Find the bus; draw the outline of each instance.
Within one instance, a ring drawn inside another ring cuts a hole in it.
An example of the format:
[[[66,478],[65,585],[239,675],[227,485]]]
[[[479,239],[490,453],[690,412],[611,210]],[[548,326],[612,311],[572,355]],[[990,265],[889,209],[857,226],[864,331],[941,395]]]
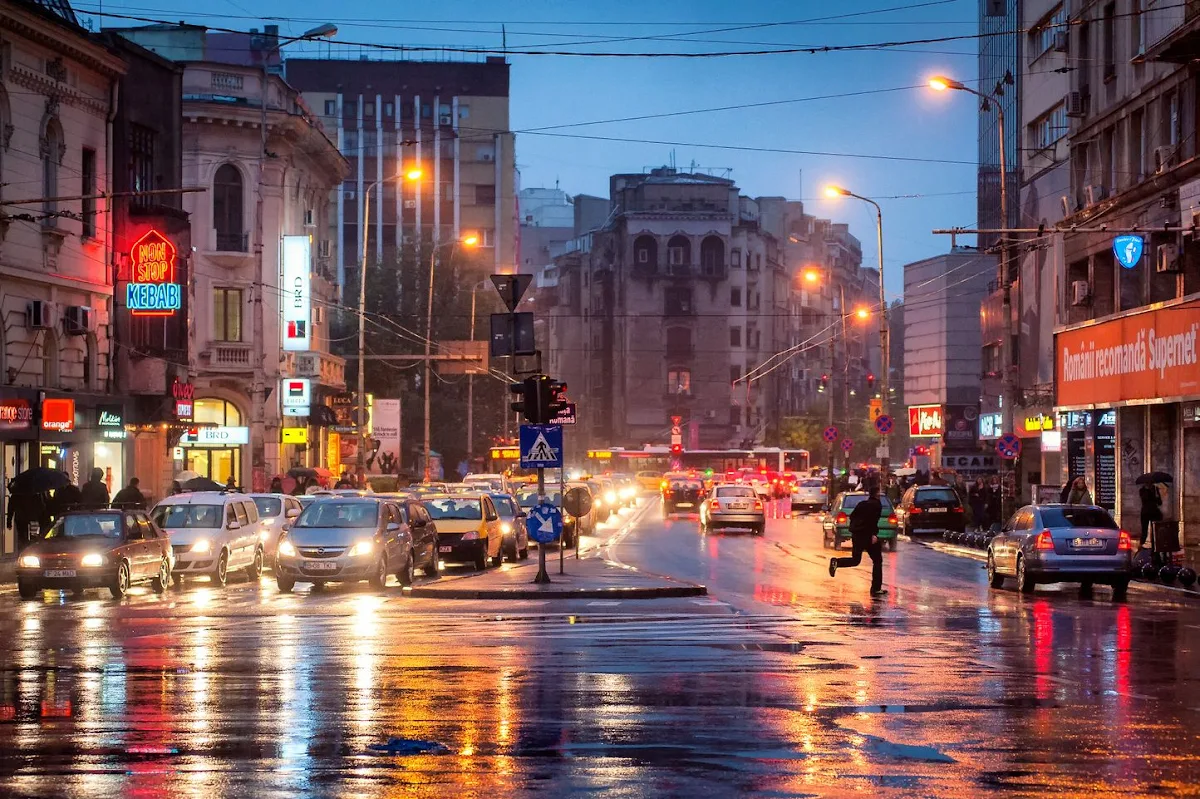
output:
[[[687,450],[673,455],[667,446],[648,446],[641,450],[628,450],[620,448],[596,449],[587,451],[587,466],[594,473],[614,472],[621,473],[633,473],[639,471],[693,471],[720,474],[748,470],[782,473],[788,472],[803,476],[809,475],[810,455],[807,450],[764,447],[737,449]]]

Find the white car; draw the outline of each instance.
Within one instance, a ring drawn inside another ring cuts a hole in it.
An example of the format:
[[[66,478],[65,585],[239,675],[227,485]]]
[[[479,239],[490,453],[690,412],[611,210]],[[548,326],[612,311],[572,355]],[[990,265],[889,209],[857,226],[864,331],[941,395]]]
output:
[[[289,530],[293,522],[300,514],[303,509],[301,501],[292,495],[263,493],[251,495],[258,509],[262,529],[260,536],[264,550],[265,563],[273,565],[278,542],[283,533]]]
[[[504,475],[496,473],[477,473],[475,474],[467,474],[463,479],[463,484],[469,485],[478,490],[502,493],[512,493],[508,480]]]
[[[790,505],[793,512],[802,510],[815,511],[824,508],[828,503],[828,488],[824,478],[800,478],[796,483],[791,495]]]
[[[175,558],[172,576],[178,584],[186,576],[208,576],[214,584],[225,586],[230,571],[244,569],[251,581],[257,581],[262,572],[265,557],[262,539],[263,525],[254,499],[247,494],[219,492],[194,492],[169,496],[153,508],[151,515],[157,525],[168,534]]]
[[[773,492],[769,478],[765,475],[753,474],[745,478],[744,483],[749,485],[754,491],[756,495],[765,499],[771,499]]]

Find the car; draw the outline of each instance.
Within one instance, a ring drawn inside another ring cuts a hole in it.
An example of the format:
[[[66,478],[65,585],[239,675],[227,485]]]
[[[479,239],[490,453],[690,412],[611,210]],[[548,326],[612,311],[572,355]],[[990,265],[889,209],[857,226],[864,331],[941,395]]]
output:
[[[710,499],[700,504],[700,527],[702,532],[709,532],[724,528],[749,528],[756,535],[763,535],[765,531],[766,519],[763,500],[749,486],[738,484],[717,484],[713,489]]]
[[[526,515],[522,507],[510,493],[492,493],[490,496],[496,509],[500,516],[503,543],[502,548],[512,562],[528,559],[529,551],[528,531],[525,523]]]
[[[474,473],[463,476],[462,483],[470,486],[477,490],[499,493],[509,493],[511,489],[508,479],[502,474],[496,473]]]
[[[742,482],[748,485],[754,490],[756,494],[765,499],[771,499],[774,493],[774,489],[767,474],[758,472],[746,472],[743,477]]]
[[[665,518],[683,511],[689,513],[699,513],[701,504],[704,500],[704,490],[702,482],[695,478],[671,478],[663,490],[662,498],[663,502],[663,513]]]
[[[659,490],[663,475],[657,472],[656,471],[638,471],[635,475],[635,480],[642,492],[655,492]]]
[[[174,555],[172,576],[177,583],[189,576],[208,576],[213,583],[224,587],[231,571],[244,570],[251,582],[257,581],[261,575],[265,561],[265,550],[261,539],[262,527],[256,503],[250,495],[232,492],[190,492],[171,496],[154,506],[150,515],[159,528],[168,534]]]
[[[617,492],[618,498],[621,504],[626,507],[633,507],[636,503],[637,497],[640,492],[639,486],[633,478],[626,474],[612,474],[608,476],[612,481]]]
[[[926,485],[910,487],[903,496],[897,514],[901,524],[902,532],[910,537],[922,534],[940,534],[947,531],[964,532],[966,527],[966,515],[960,499],[951,486]]]
[[[790,502],[791,511],[795,512],[804,510],[813,511],[819,510],[825,507],[828,501],[828,486],[823,478],[799,478],[792,490]]]
[[[80,592],[90,588],[108,588],[114,598],[124,598],[133,583],[149,581],[157,594],[165,591],[169,581],[172,554],[168,537],[145,512],[137,509],[69,511],[56,521],[44,538],[31,544],[22,551],[16,566],[18,592],[22,599],[35,599],[44,589],[69,589]]]
[[[615,481],[607,477],[599,477],[594,480],[599,483],[602,488],[603,494],[604,504],[612,513],[616,513],[625,505],[625,501],[621,498]]]
[[[850,542],[852,537],[849,526],[850,516],[854,508],[868,496],[866,492],[858,491],[846,491],[836,496],[829,510],[822,519],[823,539],[824,547],[840,550],[842,542]],[[886,496],[880,494],[878,498],[882,505],[882,510],[877,526],[877,537],[893,551],[897,548],[897,537],[899,529],[898,518],[890,501]]]
[[[306,494],[313,495],[320,497],[361,497],[371,495],[375,492],[369,488],[360,489],[356,488],[335,488],[331,489],[318,486],[311,486],[306,490]]]
[[[453,563],[470,563],[479,571],[486,569],[488,563],[499,567],[503,557],[503,535],[500,516],[488,494],[481,492],[471,495],[447,495],[422,497],[422,503],[437,526],[439,555],[443,561]]]
[[[1086,505],[1049,504],[1024,506],[1014,513],[987,546],[987,573],[991,588],[1001,588],[1008,577],[1014,577],[1021,593],[1031,593],[1038,583],[1077,582],[1085,594],[1096,583],[1111,585],[1115,599],[1124,599],[1133,571],[1133,548],[1130,534],[1122,530],[1105,508]]]
[[[395,574],[401,586],[410,586],[414,580],[415,570],[423,562],[427,570],[431,559],[437,564],[429,524],[421,517],[407,516],[395,502],[369,497],[326,497],[314,502],[296,520],[278,546],[275,569],[279,591],[290,592],[297,582],[308,582],[319,588],[330,582],[369,582],[376,590],[385,588],[390,574]]]
[[[592,511],[595,523],[604,523],[616,509],[606,502],[606,492],[603,484],[599,480],[593,479],[584,481],[591,493],[593,502]]]
[[[257,506],[262,527],[261,538],[264,550],[264,563],[271,566],[274,562],[277,545],[280,538],[290,527],[303,510],[303,506],[298,498],[284,494],[255,493],[250,495]]]

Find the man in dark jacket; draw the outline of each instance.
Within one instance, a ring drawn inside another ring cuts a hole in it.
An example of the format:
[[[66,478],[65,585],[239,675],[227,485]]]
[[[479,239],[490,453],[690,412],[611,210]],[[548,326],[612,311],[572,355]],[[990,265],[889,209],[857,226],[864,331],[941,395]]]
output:
[[[129,508],[144,509],[146,505],[145,500],[139,487],[139,479],[133,476],[130,480],[128,485],[122,489],[113,497],[112,502],[113,506]]]
[[[839,567],[857,567],[861,562],[863,551],[868,554],[872,562],[872,576],[870,592],[873,597],[881,597],[888,593],[882,587],[882,546],[878,538],[878,523],[882,513],[882,505],[878,497],[878,490],[872,485],[868,490],[868,497],[853,508],[849,520],[853,551],[852,556],[848,558],[830,558],[829,573],[832,578]]]
[[[99,468],[94,468],[91,473],[89,481],[82,486],[81,490],[83,507],[90,509],[98,509],[109,505],[109,492],[107,486],[104,482],[104,471]]]

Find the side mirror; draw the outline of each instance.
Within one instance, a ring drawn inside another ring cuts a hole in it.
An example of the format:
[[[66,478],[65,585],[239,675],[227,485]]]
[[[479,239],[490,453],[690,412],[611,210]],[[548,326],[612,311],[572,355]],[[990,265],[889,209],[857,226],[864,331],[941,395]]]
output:
[[[423,519],[413,519],[410,523],[411,526],[417,528],[422,528],[427,526],[427,521]]]
[[[292,508],[288,508],[285,513],[285,518],[290,519],[295,519],[300,515],[301,511],[300,509]]]
[[[393,533],[398,532],[401,528],[400,524],[393,522],[389,522],[386,526],[386,530]]]
[[[240,522],[236,520],[228,522],[227,527],[228,530],[237,530],[241,528]]]

